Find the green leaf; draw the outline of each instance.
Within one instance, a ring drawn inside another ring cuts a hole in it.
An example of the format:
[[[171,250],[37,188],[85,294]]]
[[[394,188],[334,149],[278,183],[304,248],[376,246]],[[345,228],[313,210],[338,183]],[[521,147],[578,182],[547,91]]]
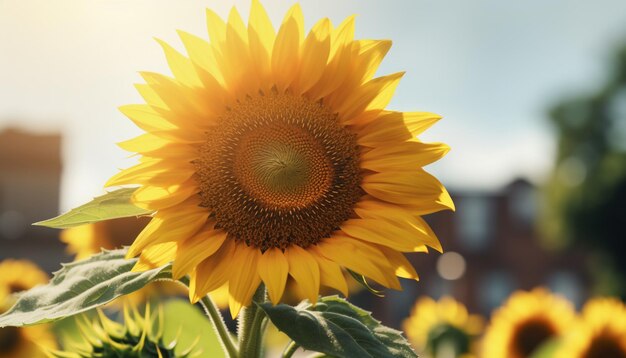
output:
[[[107,303],[118,297],[137,291],[149,283],[160,279],[171,278],[171,264],[162,267],[142,272],[130,272],[138,259],[125,260],[126,249],[111,251],[106,251],[85,260],[63,265],[62,269],[57,272],[48,284],[36,287],[20,295],[15,305],[5,313],[0,316],[0,328],[8,326],[23,326],[55,321],[70,316],[87,311]]]
[[[152,210],[148,210],[135,206],[131,201],[131,196],[137,188],[125,188],[112,191],[104,195],[95,198],[90,202],[73,209],[66,213],[51,219],[34,223],[33,225],[62,229],[111,219],[136,216],[152,214]]]
[[[266,313],[274,325],[286,334],[299,345],[305,349],[320,352],[331,356],[343,358],[359,357],[417,357],[407,340],[402,336],[402,332],[384,326],[378,321],[373,318],[369,312],[353,305],[338,296],[323,297],[316,306],[302,305],[295,307],[283,304],[273,306],[269,303],[264,303],[259,305]]]
[[[195,354],[199,357],[212,357],[219,358],[226,357],[211,322],[203,312],[195,306],[184,300],[170,300],[164,305],[163,314],[164,312],[163,320],[164,324],[163,339],[166,342],[177,341],[176,348],[176,353],[186,350],[195,343],[196,345],[192,351],[191,357]]]

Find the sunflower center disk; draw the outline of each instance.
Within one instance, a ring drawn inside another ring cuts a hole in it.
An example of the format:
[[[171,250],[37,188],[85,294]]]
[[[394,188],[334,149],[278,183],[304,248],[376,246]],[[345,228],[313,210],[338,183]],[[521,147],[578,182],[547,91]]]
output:
[[[319,143],[301,128],[283,123],[277,123],[265,127],[242,138],[234,157],[234,174],[240,181],[241,186],[251,195],[267,206],[278,208],[303,208],[320,198],[331,187],[333,176],[333,167]]]
[[[18,348],[21,340],[19,328],[15,327],[6,327],[0,329],[0,353],[4,354],[12,352]]]
[[[297,96],[270,94],[247,99],[239,103],[218,119],[215,129],[207,134],[207,142],[201,147],[199,159],[194,162],[197,169],[202,204],[211,210],[219,228],[223,229],[234,239],[263,250],[275,247],[283,249],[293,244],[306,247],[328,236],[353,214],[353,206],[362,194],[360,187],[359,151],[354,134],[340,124],[336,116],[321,104],[312,102]]]

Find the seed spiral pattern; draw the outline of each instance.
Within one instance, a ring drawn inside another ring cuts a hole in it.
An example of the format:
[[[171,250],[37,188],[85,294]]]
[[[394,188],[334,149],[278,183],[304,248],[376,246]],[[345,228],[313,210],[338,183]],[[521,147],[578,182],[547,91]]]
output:
[[[295,244],[305,248],[320,241],[339,228],[340,223],[353,216],[353,207],[362,194],[359,161],[359,148],[354,134],[340,124],[336,115],[329,111],[323,104],[288,94],[271,93],[247,98],[239,102],[218,119],[214,130],[207,133],[206,143],[201,146],[199,158],[195,161],[202,205],[210,209],[216,221],[216,227],[225,230],[230,237],[264,251],[273,247],[283,249]]]

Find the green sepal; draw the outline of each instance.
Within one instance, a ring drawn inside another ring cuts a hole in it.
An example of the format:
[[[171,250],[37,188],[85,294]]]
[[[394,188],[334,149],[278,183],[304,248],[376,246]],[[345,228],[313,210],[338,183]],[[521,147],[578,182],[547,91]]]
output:
[[[322,297],[316,305],[302,304],[295,307],[283,304],[274,306],[269,303],[259,304],[275,326],[286,334],[296,343],[305,349],[322,353],[330,356],[342,358],[372,357],[381,358],[400,357],[413,358],[417,356],[406,339],[401,332],[385,326],[371,316],[371,313],[353,305],[344,299],[337,296]]]
[[[371,287],[364,276],[349,269],[347,269],[348,272],[357,282],[371,293],[379,297],[384,297],[384,292],[380,290],[377,290]]]
[[[91,201],[54,218],[35,223],[32,225],[42,226],[60,229],[64,229],[72,227],[111,219],[138,216],[151,214],[153,211],[141,208],[133,204],[131,200],[132,195],[138,188],[124,188],[119,190],[111,191],[104,195],[95,198]]]
[[[62,265],[62,269],[56,272],[48,284],[39,286],[20,294],[16,303],[12,308],[0,316],[0,328],[8,326],[25,326],[59,320],[103,305],[119,297],[133,292],[156,280],[171,278],[171,264],[141,272],[135,272],[131,271],[137,260],[136,258],[129,260],[125,259],[126,249],[104,251],[85,260]]]

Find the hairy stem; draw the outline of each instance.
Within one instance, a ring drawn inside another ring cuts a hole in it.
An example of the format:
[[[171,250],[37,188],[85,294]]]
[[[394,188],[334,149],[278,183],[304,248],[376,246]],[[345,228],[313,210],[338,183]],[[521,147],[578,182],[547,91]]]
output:
[[[208,295],[201,299],[200,301],[216,332],[224,350],[228,358],[238,358],[239,354],[238,349],[235,344],[228,329],[225,324],[221,314],[216,306]],[[186,276],[179,280],[189,288],[189,280]]]
[[[240,319],[239,332],[240,354],[240,358],[260,358],[262,353],[262,344],[266,323],[265,325],[266,317],[264,311],[257,306],[257,303],[261,303],[265,302],[267,298],[265,286],[262,283],[258,288],[253,297],[253,301],[249,307],[246,307]]]

